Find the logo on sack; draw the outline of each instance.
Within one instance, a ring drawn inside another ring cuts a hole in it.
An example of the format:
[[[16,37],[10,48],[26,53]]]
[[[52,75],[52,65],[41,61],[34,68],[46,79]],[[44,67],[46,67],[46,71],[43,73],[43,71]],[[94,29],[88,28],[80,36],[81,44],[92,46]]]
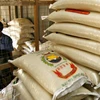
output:
[[[52,71],[57,75],[57,76],[61,78],[66,79],[73,75],[77,70],[77,67],[72,63],[66,63],[59,66],[59,67]],[[60,71],[63,70],[64,70],[64,72]],[[69,71],[67,70],[70,69]],[[65,75],[64,73],[65,71]],[[68,67],[69,67],[69,68],[68,69]]]
[[[44,63],[50,66],[55,66],[53,65],[61,61],[62,59],[62,57],[61,57],[57,54],[53,52],[48,52],[44,54],[43,55],[41,59]]]
[[[65,57],[61,56],[60,55],[55,53],[56,52],[50,51],[52,52],[47,52],[42,54],[41,59],[44,63],[52,67],[51,71],[55,74],[60,78],[66,79],[73,75],[77,70],[77,68],[73,63],[68,61]]]

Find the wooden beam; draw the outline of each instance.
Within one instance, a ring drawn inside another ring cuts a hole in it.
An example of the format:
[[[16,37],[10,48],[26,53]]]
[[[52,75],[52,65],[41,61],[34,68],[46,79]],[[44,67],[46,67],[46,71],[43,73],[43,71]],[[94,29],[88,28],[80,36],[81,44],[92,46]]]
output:
[[[0,64],[0,70],[3,70],[9,68],[14,69],[14,66],[12,64],[8,63],[3,63],[5,64]]]
[[[4,0],[6,1],[0,1],[0,6],[21,6],[26,5],[26,6],[30,5],[34,5],[35,2],[33,1],[8,1]]]
[[[47,5],[51,4],[55,2],[55,0],[40,0],[37,2],[41,5],[44,4],[42,5]]]
[[[39,9],[38,0],[35,1],[34,10],[34,24],[35,34],[34,32],[35,40],[35,48],[36,46],[35,50],[38,51],[39,49],[39,16],[38,18],[39,14]]]

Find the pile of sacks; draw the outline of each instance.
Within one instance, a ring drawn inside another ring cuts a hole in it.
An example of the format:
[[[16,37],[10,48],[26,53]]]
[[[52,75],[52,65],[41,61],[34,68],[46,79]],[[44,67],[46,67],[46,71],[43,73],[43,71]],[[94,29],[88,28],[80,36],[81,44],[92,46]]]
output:
[[[44,38],[56,44],[52,45],[51,44],[51,49],[61,54],[66,57],[72,61],[80,68],[85,72],[93,87],[92,91],[93,90],[94,92],[96,88],[98,92],[99,91],[100,89],[100,78],[99,74],[100,68],[100,30],[100,21],[99,23],[100,17],[100,1],[98,0],[61,0],[57,0],[54,4],[50,6],[50,8],[56,10],[50,14],[47,18],[51,21],[55,22],[54,24],[49,27],[46,31],[52,32],[50,34],[46,34],[45,33]],[[92,86],[91,88],[88,88],[91,90]],[[97,93],[99,93],[100,95],[100,92]]]
[[[21,57],[9,61],[10,63],[19,68],[19,69],[14,71],[14,75],[20,79],[16,82],[14,82],[13,86],[19,93],[24,99],[22,100],[80,100],[88,96],[92,96],[96,98],[96,99],[99,98],[99,94],[97,92],[88,90],[85,86],[83,86],[85,83],[90,84],[90,83],[88,80],[87,76],[84,71],[83,71],[72,62],[63,56],[51,50],[44,50],[40,51],[36,51],[36,52],[21,56]]]
[[[25,43],[27,41],[33,41],[34,43],[34,25],[29,19],[23,18],[17,18],[9,22],[8,23],[9,27],[8,28],[4,28],[3,33],[6,34],[7,32],[7,35],[11,37],[13,41],[13,47],[19,51],[21,51],[25,53],[24,51],[28,52],[32,52],[33,48],[32,50],[28,47],[27,46]],[[29,49],[26,49],[27,47]],[[25,46],[26,48],[24,48]],[[28,50],[30,51],[27,51]]]

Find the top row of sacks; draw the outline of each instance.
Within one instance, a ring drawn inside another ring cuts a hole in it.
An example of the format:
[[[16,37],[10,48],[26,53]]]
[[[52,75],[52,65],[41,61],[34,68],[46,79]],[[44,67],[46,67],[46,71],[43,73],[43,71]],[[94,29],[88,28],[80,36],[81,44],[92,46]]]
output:
[[[100,28],[100,21],[99,23],[100,17],[100,0],[90,0],[92,1],[88,0],[58,0],[50,6],[52,10],[53,9],[57,11],[52,12],[47,18],[48,20],[58,23],[64,22],[63,23],[67,22],[71,22],[85,25],[97,28]]]
[[[95,11],[100,12],[100,0],[55,0],[58,1],[54,3],[51,7],[51,9],[57,10],[60,9],[71,8],[75,9],[82,10]]]

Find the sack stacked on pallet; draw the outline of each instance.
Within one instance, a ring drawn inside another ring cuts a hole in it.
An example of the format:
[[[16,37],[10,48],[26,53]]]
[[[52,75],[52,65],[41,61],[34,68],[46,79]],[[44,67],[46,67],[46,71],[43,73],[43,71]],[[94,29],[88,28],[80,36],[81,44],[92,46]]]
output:
[[[51,4],[51,8],[56,10],[46,17],[51,21],[56,22],[46,30],[51,32],[53,33],[44,35],[44,38],[55,43],[57,45],[53,45],[52,44],[51,49],[63,55],[71,60],[76,63],[78,67],[79,67],[87,74],[88,78],[91,82],[93,85],[98,87],[99,82],[100,84],[100,79],[98,75],[98,73],[100,70],[100,57],[99,59],[100,52],[99,47],[100,49],[100,22],[97,20],[100,20],[100,1],[96,0],[90,0],[92,1],[86,0],[76,0],[78,1],[72,0],[57,0],[52,6]]]
[[[8,26],[9,30],[9,32],[11,39],[12,37],[13,43],[13,47],[17,49],[21,47],[22,43],[23,45],[25,41],[34,40],[34,27],[33,23],[29,20],[25,18],[17,18],[13,20],[9,22],[8,21],[9,28]]]
[[[9,62],[15,65],[15,66],[24,70],[25,71],[18,71],[16,76],[19,77],[20,81],[21,79],[24,85],[25,84],[26,87],[33,96],[34,98],[39,97],[36,100],[48,100],[52,99],[53,100],[71,100],[66,98],[68,97],[67,94],[81,87],[85,83],[87,82],[87,77],[85,73],[79,68],[74,64],[66,58],[60,55],[56,52],[54,52],[50,50],[42,50],[44,51],[39,51],[29,54],[22,56],[14,60],[13,60]],[[42,97],[42,94],[42,93],[46,92],[45,96]],[[45,92],[39,92],[41,86],[41,90]],[[98,94],[90,94],[93,95],[98,96]],[[44,97],[44,98],[48,97],[49,99],[42,99]],[[36,84],[40,85],[37,87],[39,88],[34,87],[37,86]],[[35,97],[36,93],[38,96]],[[65,97],[63,99],[62,96],[63,96]],[[69,94],[69,98],[71,97]],[[38,99],[40,97],[41,99]],[[67,95],[65,96],[63,95]],[[82,97],[84,97],[83,95]],[[38,92],[35,92],[36,91]]]

